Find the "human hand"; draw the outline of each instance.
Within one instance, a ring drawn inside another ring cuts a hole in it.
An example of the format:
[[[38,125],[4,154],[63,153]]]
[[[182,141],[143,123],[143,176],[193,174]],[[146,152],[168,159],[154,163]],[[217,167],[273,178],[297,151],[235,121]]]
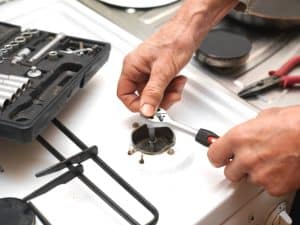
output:
[[[179,29],[180,25],[173,24],[171,23],[143,43],[126,57],[124,61],[122,73],[119,80],[118,87],[118,96],[120,99],[131,111],[136,112],[140,111],[146,116],[152,116],[159,106],[167,110],[171,105],[180,100],[186,80],[185,76],[176,76],[181,69],[189,60],[193,53],[193,41],[188,39],[178,41],[174,35],[179,31],[173,32],[175,26]]]
[[[121,75],[118,84],[117,94],[120,99],[131,111],[135,112],[139,111],[146,116],[152,116],[159,106],[165,109],[167,109],[176,102],[180,100],[184,86],[186,82],[186,78],[182,76],[176,76],[183,67],[189,60],[201,41],[210,29],[234,7],[239,2],[236,0],[226,0],[222,1],[218,0],[186,0],[175,16],[156,33],[138,47],[125,58]]]
[[[224,172],[226,177],[230,180],[234,182],[240,181],[243,177],[247,177],[248,181],[256,185],[264,187],[271,195],[278,196],[300,189],[300,106],[286,108],[276,108],[263,111],[255,118],[230,130],[229,132],[212,144],[208,152],[208,157],[213,164],[217,167],[225,166]]]

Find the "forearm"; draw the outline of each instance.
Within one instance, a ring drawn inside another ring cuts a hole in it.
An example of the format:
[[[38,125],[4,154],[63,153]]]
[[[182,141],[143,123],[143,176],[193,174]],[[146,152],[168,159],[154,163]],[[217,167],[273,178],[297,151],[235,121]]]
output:
[[[186,0],[183,5],[178,11],[176,15],[171,19],[170,23],[178,24],[178,26],[181,31],[182,39],[186,36],[192,37],[193,43],[193,48],[196,49],[201,41],[211,28],[215,25],[232,9],[238,4],[238,0]],[[173,30],[177,28],[173,26]],[[173,33],[179,33],[174,31]]]

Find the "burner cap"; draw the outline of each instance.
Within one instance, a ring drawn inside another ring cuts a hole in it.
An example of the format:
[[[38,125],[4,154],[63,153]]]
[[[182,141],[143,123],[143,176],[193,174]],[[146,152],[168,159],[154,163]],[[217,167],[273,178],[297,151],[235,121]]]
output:
[[[121,7],[130,8],[149,8],[158,7],[176,2],[177,0],[125,0],[127,1],[121,0],[98,0],[98,1],[113,5]]]
[[[201,62],[213,67],[228,68],[239,67],[245,64],[249,56],[252,46],[251,42],[245,37],[239,34],[233,33],[229,31],[225,30],[218,29],[210,32],[208,34],[197,51],[196,56]]]
[[[132,141],[134,149],[148,155],[155,155],[163,153],[167,151],[172,147],[175,145],[175,136],[172,130],[168,127],[157,127],[153,128],[155,133],[154,134],[153,140],[151,140],[151,139],[147,125],[143,125],[132,133]]]
[[[35,223],[35,217],[34,213],[29,207],[27,203],[19,199],[11,198],[2,198],[4,199],[0,199],[0,218],[1,224],[10,225],[34,225]]]

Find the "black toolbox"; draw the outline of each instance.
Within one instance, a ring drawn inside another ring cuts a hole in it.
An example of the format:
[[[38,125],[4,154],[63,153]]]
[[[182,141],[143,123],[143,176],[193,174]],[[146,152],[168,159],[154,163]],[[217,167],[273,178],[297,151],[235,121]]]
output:
[[[21,27],[5,23],[0,23],[0,138],[8,139],[19,142],[29,142],[36,138],[48,125],[50,121],[54,119],[74,94],[83,87],[107,60],[110,52],[110,44],[97,41],[68,36],[61,33],[57,34],[35,29],[22,30]]]

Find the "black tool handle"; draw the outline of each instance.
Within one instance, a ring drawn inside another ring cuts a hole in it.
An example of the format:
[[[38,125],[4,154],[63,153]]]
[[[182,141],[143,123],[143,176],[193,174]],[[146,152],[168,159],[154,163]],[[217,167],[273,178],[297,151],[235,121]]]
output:
[[[213,132],[205,129],[200,129],[197,134],[195,138],[196,141],[201,144],[207,147],[208,147],[213,143],[219,138],[219,136]]]

